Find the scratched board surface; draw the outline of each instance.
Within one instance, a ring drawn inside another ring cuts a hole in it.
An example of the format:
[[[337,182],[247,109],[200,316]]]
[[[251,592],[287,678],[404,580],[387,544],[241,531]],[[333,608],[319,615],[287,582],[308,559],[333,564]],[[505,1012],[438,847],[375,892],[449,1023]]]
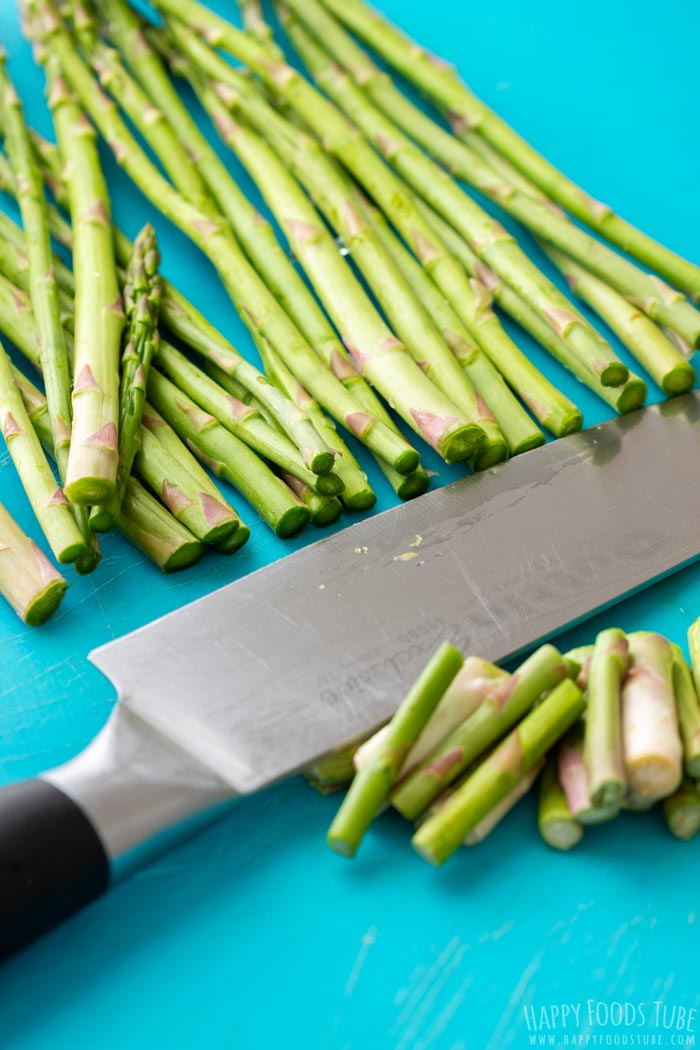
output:
[[[105,1049],[298,1047],[334,1050],[478,1050],[535,1045],[695,1045],[700,1027],[697,1017],[698,842],[683,846],[670,839],[659,816],[629,817],[589,833],[575,855],[555,855],[539,842],[529,799],[490,840],[435,872],[410,851],[408,827],[390,816],[381,819],[353,865],[327,852],[322,837],[337,804],[296,779],[240,804],[225,819],[162,859],[4,967],[0,980],[0,1046],[5,1050],[62,1050],[98,1039]],[[636,5],[590,0],[584,12],[545,0],[534,8],[506,0],[494,7],[439,0],[428,8],[417,0],[383,0],[382,7],[437,52],[456,60],[477,90],[577,180],[686,256],[697,259],[700,227],[697,205],[696,56],[700,7],[672,0],[659,20],[656,5]],[[60,616],[41,633],[22,628],[5,608],[0,609],[0,780],[5,784],[69,759],[102,727],[114,698],[109,687],[86,661],[88,650],[289,552],[296,544],[282,544],[258,523],[248,546],[232,559],[207,558],[193,571],[166,580],[117,538],[106,541],[102,569],[71,589]],[[133,234],[146,219],[154,220],[162,243],[165,271],[248,353],[250,343],[211,270],[181,236],[146,205],[105,156],[117,220]],[[630,629],[657,628],[682,642],[688,624],[700,610],[700,568],[690,568],[560,639],[563,646],[589,638],[604,621]],[[50,132],[40,76],[21,37],[14,3],[0,3],[0,34],[33,124]],[[533,359],[583,407],[588,425],[606,417],[608,411],[530,346]],[[0,460],[0,491],[27,529],[37,534],[3,450]],[[440,485],[459,475],[426,458]],[[368,463],[383,509],[392,495]]]

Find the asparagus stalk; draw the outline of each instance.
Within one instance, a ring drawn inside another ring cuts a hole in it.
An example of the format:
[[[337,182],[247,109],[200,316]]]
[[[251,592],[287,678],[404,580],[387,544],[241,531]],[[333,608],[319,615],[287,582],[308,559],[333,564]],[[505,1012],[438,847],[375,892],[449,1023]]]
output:
[[[648,372],[666,395],[671,396],[685,392],[693,386],[696,377],[694,368],[660,328],[641,310],[641,302],[638,298],[630,301],[580,264],[554,248],[543,246],[554,263],[566,278],[574,294],[589,305],[608,325],[639,362]]]
[[[497,351],[491,348],[489,359],[493,367],[487,370],[484,355],[450,305],[417,261],[393,233],[380,213],[374,208],[370,214],[376,230],[415,294],[420,298],[442,332],[452,351],[487,402],[498,420],[503,419],[502,428],[514,455],[544,443],[544,437],[525,412],[508,395],[505,405],[501,394],[502,381],[499,374],[504,377],[515,392],[531,409],[536,418],[557,437],[581,428],[583,418],[575,405],[555,388],[528,360],[514,344],[498,345]],[[479,418],[480,425],[485,428],[485,421]]]
[[[55,72],[56,60],[49,54],[45,59],[50,105],[61,150],[70,173],[69,192],[73,237],[76,313],[73,398],[73,423],[66,481],[66,493],[71,502],[87,505],[109,502],[114,497],[118,464],[119,382],[118,360],[124,319],[117,278],[110,222],[110,201],[97,150],[93,129],[78,106],[61,76]],[[51,33],[52,13],[49,9],[45,16],[45,29]]]
[[[294,536],[307,524],[310,515],[307,509],[299,504],[290,491],[248,447],[154,368],[151,372],[148,387],[149,399],[170,425],[195,454],[217,475],[233,484],[277,534],[283,538]]]
[[[509,793],[482,818],[472,829],[464,840],[465,846],[473,846],[483,841],[529,791],[535,782],[542,770],[545,759],[541,759],[516,783]]]
[[[673,285],[695,295],[700,291],[700,269],[663,246],[618,216],[607,206],[592,198],[552,165],[470,91],[451,67],[437,60],[361,0],[324,0],[324,4],[349,28],[391,65],[446,111],[462,120],[465,126],[473,129],[550,198],[571,212],[577,218],[643,264],[659,273]]]
[[[134,468],[140,477],[180,523],[198,539],[207,544],[216,544],[228,539],[242,527],[237,514],[220,493],[182,442],[152,406],[146,404],[140,438],[140,446],[134,461]],[[160,438],[163,430],[170,431],[166,437]]]
[[[691,670],[686,661],[679,646],[672,643],[673,665],[673,679],[679,725],[683,745],[685,773],[694,780],[700,779],[700,706]]]
[[[639,632],[629,636],[630,667],[622,689],[622,726],[624,757],[630,791],[642,799],[651,799],[664,797],[674,792],[681,782],[683,751],[679,735],[673,677],[673,652],[669,642],[660,635],[650,632]]]
[[[223,282],[249,328],[268,338],[313,396],[370,447],[386,458],[397,470],[409,473],[417,466],[417,454],[372,416],[358,410],[358,404],[330,372],[320,367],[313,352],[247,261],[231,233],[177,193],[149,160],[117,113],[113,104],[96,86],[91,75],[76,53],[69,36],[52,13],[51,0],[35,0],[48,18],[44,19],[45,41],[60,59],[64,73],[110,145],[118,161],[148,198],[200,247],[217,268]],[[464,456],[462,427],[454,425],[441,434],[441,444],[448,456]],[[322,473],[333,465],[327,448],[320,457],[312,456],[311,468]],[[320,441],[312,427],[315,442]]]
[[[337,434],[333,425],[326,417],[318,405],[294,378],[271,346],[262,340],[258,346],[266,373],[273,382],[307,414],[329,447],[333,447],[337,457],[335,470],[339,478],[343,481],[342,501],[352,509],[367,510],[376,504],[376,497],[368,482],[366,475],[348,447]]]
[[[585,692],[588,688],[588,679],[590,667],[590,663],[594,648],[594,645],[584,645],[571,649],[564,654],[564,659],[567,665],[569,675],[579,686]]]
[[[417,768],[399,784],[390,797],[391,804],[408,818],[413,819],[426,809],[444,788],[454,782],[461,773],[525,715],[544,692],[553,688],[567,675],[567,667],[560,654],[552,645],[544,645],[534,653],[507,679],[495,682],[475,711],[429,754]]]
[[[622,753],[620,696],[622,685],[629,664],[628,643],[623,631],[612,628],[598,633],[588,669],[588,704],[585,728],[584,760],[588,781],[590,802],[595,808],[619,806],[626,791],[625,771]]]
[[[188,568],[200,559],[205,547],[132,477],[128,480],[117,520],[119,529],[127,538],[165,573],[170,573]]]
[[[391,200],[401,188],[401,182],[386,176],[387,169],[369,145],[370,141],[384,160],[403,177],[414,190],[466,237],[481,259],[515,289],[570,346],[581,362],[599,376],[604,385],[618,386],[627,380],[628,371],[609,346],[561,292],[536,267],[511,235],[461,189],[448,173],[433,161],[374,106],[370,100],[296,21],[284,23],[297,51],[318,83],[366,138],[361,147],[348,133],[344,122],[329,121],[335,110],[322,111],[315,125],[318,133],[325,129],[325,142],[334,134],[330,146],[368,190],[397,225],[402,216]],[[285,97],[291,97],[305,120],[312,122],[311,106],[307,104],[308,92],[294,83],[291,88],[285,85]],[[402,231],[409,244],[417,248],[415,226],[409,225]],[[419,221],[430,245],[436,241],[435,236],[419,214]],[[385,183],[390,184],[392,196],[379,194]],[[412,219],[418,210],[411,205]],[[255,55],[247,60],[253,64]]]
[[[583,835],[583,827],[574,819],[569,808],[566,796],[559,782],[557,760],[550,754],[546,760],[540,784],[538,811],[538,827],[543,840],[553,848],[560,850],[569,850],[580,842]]]
[[[671,833],[677,838],[683,841],[688,841],[696,836],[700,830],[700,796],[697,785],[686,776],[677,790],[671,795],[663,800],[663,810],[665,819]]]
[[[15,385],[11,364],[4,350],[0,344],[0,423],[7,447],[37,519],[57,560],[61,563],[71,563],[86,553],[86,542],[79,529],[62,489],[58,486],[31,424],[20,393]]]
[[[339,811],[332,824],[327,837],[328,844],[335,850],[345,856],[353,856],[372,820],[386,799],[406,755],[418,738],[427,721],[462,665],[463,659],[459,652],[447,643],[443,643],[424,669],[389,724],[383,747],[355,777]]]
[[[367,411],[399,434],[390,418],[364,381],[350,365],[347,353],[321,310],[279,243],[270,225],[257,211],[237,186],[227,169],[194,122],[173,86],[160,58],[142,34],[138,18],[123,0],[101,0],[101,8],[108,20],[111,34],[154,103],[162,109],[176,134],[195,162],[220,210],[229,220],[247,255],[281,304],[318,355],[329,365],[338,357],[348,361],[347,368],[337,369],[338,377]],[[377,462],[398,494],[403,498],[418,494],[428,487],[427,475],[423,471],[407,480],[378,456]],[[186,64],[171,55],[178,71],[187,75],[191,72]],[[352,499],[346,477],[346,500]],[[214,97],[212,102],[220,108],[222,104]]]
[[[161,292],[161,281],[158,273],[159,255],[155,232],[150,224],[144,227],[136,238],[133,254],[127,270],[127,278],[123,293],[127,320],[127,337],[122,359],[119,431],[119,465],[117,474],[115,495],[109,504],[93,508],[90,520],[97,531],[106,532],[114,526],[139,444],[141,421],[145,402],[148,373],[159,340],[157,327]]]
[[[577,724],[561,742],[558,749],[558,779],[566,797],[569,809],[573,817],[580,823],[586,825],[601,823],[616,816],[619,811],[620,801],[604,801],[600,804],[595,804],[592,799],[591,784],[584,757],[584,729],[582,724]]]
[[[538,342],[558,361],[576,376],[579,380],[619,413],[624,414],[642,406],[646,398],[647,390],[643,380],[630,371],[627,382],[617,387],[604,386],[598,377],[583,365],[557,333],[511,288],[503,282],[501,278],[483,264],[464,239],[440,216],[423,201],[414,197],[416,205],[468,273],[479,280],[492,296],[498,307],[509,316]]]
[[[0,592],[24,623],[30,626],[40,626],[56,612],[67,590],[67,582],[51,564],[37,545],[28,538],[4,506],[0,502]]]
[[[449,171],[455,178],[468,183],[535,233],[596,273],[600,279],[634,301],[653,318],[677,328],[686,337],[700,338],[700,314],[684,300],[683,296],[662,285],[639,268],[571,223],[566,216],[538,193],[521,187],[520,180],[512,181],[504,164],[497,170],[465,142],[447,132],[405,97],[386,74],[381,74],[368,55],[357,45],[333,16],[316,0],[287,0],[288,5],[305,22],[306,26],[349,74],[358,86],[389,119]]]
[[[581,714],[584,708],[583,694],[573,682],[567,679],[559,682],[545,700],[527,715],[520,723],[449,798],[447,803],[420,825],[413,839],[414,848],[427,860],[434,864],[442,864],[486,816],[541,759],[552,746]]]
[[[41,367],[45,383],[54,443],[55,458],[62,481],[66,478],[71,427],[71,379],[63,329],[61,322],[58,291],[52,265],[52,253],[43,180],[24,119],[22,104],[7,73],[5,57],[0,53],[0,108],[6,145],[13,170],[14,182],[26,237],[29,288],[41,359]]]

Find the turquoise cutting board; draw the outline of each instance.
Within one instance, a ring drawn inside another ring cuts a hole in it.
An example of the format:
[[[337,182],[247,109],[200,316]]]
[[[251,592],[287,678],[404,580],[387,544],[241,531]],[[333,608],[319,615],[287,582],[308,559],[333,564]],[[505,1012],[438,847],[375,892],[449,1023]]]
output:
[[[4,1050],[61,1050],[98,1045],[104,1050],[268,1050],[479,1050],[536,1045],[693,1045],[700,1037],[697,949],[700,920],[700,840],[684,846],[671,839],[658,815],[629,817],[589,833],[574,855],[556,855],[539,841],[530,800],[487,842],[435,871],[411,852],[408,826],[389,816],[379,821],[354,864],[339,859],[324,847],[323,834],[337,804],[297,779],[240,804],[222,821],[137,876],[4,967],[0,976],[0,1047]],[[681,253],[697,260],[700,231],[698,204],[697,61],[700,7],[678,0],[659,5],[589,0],[585,6],[554,3],[465,4],[459,0],[383,0],[383,8],[434,50],[456,61],[479,93],[585,187]],[[208,557],[192,571],[166,580],[117,537],[106,540],[101,571],[72,587],[59,617],[42,631],[25,630],[4,606],[0,611],[0,779],[4,784],[69,759],[102,727],[113,701],[111,688],[85,660],[92,648],[293,550],[255,523],[250,544],[232,559]],[[193,248],[148,206],[107,160],[116,217],[132,234],[150,218],[161,236],[165,272],[248,353],[251,345],[211,270]],[[564,646],[590,637],[603,622],[659,630],[680,641],[700,608],[700,570],[692,567],[560,639]],[[42,80],[20,35],[14,3],[0,3],[0,34],[32,122],[49,133]],[[583,407],[588,425],[604,419],[608,411],[533,347],[533,358]],[[34,536],[36,531],[3,450],[0,454],[0,492]],[[393,496],[374,470],[381,509]],[[431,461],[438,485],[458,476]],[[310,529],[299,543],[318,538]]]

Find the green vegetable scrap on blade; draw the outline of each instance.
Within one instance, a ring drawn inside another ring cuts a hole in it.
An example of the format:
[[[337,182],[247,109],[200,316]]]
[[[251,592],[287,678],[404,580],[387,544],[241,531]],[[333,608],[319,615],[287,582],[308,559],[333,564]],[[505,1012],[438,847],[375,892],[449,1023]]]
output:
[[[650,631],[628,634],[614,627],[600,632],[594,645],[582,646],[561,656],[551,644],[540,647],[511,674],[473,655],[463,659],[444,643],[400,707],[395,718],[372,735],[314,763],[307,772],[308,779],[323,792],[351,785],[327,836],[331,848],[352,857],[372,820],[387,802],[418,825],[412,841],[416,851],[433,864],[442,864],[461,845],[474,846],[486,839],[525,795],[538,782],[538,829],[545,844],[564,852],[581,842],[585,828],[617,818],[622,810],[642,812],[660,802],[668,828],[677,839],[690,840],[700,831],[700,770],[697,763],[698,700],[690,668],[677,645]],[[697,669],[700,651],[700,618],[688,631],[693,669]],[[448,682],[439,677],[447,653],[452,667]]]

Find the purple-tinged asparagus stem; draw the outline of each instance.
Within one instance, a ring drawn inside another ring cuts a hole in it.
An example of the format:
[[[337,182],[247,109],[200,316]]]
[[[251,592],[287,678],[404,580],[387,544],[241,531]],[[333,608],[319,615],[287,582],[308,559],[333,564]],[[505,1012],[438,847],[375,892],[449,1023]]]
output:
[[[638,632],[629,636],[630,667],[622,689],[623,748],[627,777],[631,793],[643,799],[662,798],[674,792],[681,782],[683,750],[679,734],[673,679],[673,653],[670,643],[660,635],[652,632]]]
[[[552,746],[581,714],[585,706],[583,694],[570,679],[559,682],[543,702],[533,709],[452,795],[444,806],[420,825],[413,839],[414,848],[428,861],[438,865],[444,862],[493,808],[504,799],[523,776],[535,766]]]
[[[572,848],[579,843],[583,835],[583,827],[573,816],[569,807],[566,796],[559,782],[557,758],[551,753],[546,760],[541,780],[538,807],[538,827],[543,840],[553,848],[564,851]]]
[[[435,798],[481,755],[526,714],[544,692],[553,688],[567,676],[567,667],[559,652],[552,645],[544,645],[528,658],[510,678],[495,682],[477,709],[464,721],[391,793],[391,804],[409,819],[413,819],[426,809]]]
[[[620,699],[622,684],[629,664],[628,643],[623,631],[612,627],[598,634],[590,661],[588,673],[588,703],[585,727],[584,760],[589,782],[590,804],[596,808],[618,807],[625,793],[626,781],[622,752]]]
[[[619,810],[619,803],[594,805],[591,800],[591,786],[584,758],[584,734],[583,725],[579,724],[573,728],[561,742],[557,751],[558,771],[558,780],[565,795],[572,817],[582,824],[586,825],[600,823],[616,816]]]
[[[0,503],[0,592],[24,623],[30,626],[39,626],[52,616],[59,606],[67,589],[67,582],[52,565],[37,545],[28,538],[4,506]]]

